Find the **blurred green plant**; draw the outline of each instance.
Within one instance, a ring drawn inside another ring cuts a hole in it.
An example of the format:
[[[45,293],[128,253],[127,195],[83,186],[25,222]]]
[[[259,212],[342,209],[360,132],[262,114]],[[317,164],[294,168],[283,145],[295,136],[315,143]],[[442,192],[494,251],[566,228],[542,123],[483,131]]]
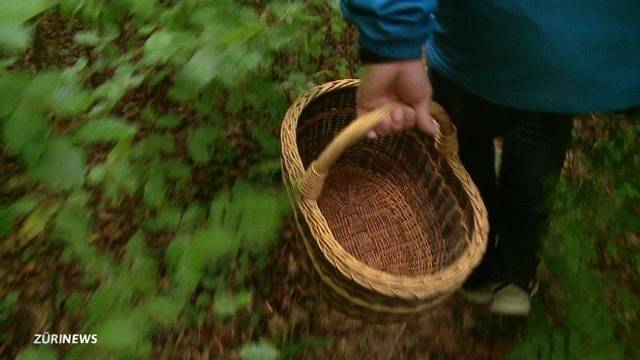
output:
[[[572,172],[562,179],[557,192],[551,229],[544,251],[544,263],[554,279],[550,288],[556,320],[551,322],[539,302],[525,332],[525,340],[509,355],[514,359],[530,358],[555,359],[618,359],[633,358],[640,354],[640,338],[635,330],[640,323],[640,303],[638,296],[637,280],[640,276],[640,270],[634,262],[640,252],[640,244],[637,240],[640,233],[640,144],[637,139],[640,135],[640,125],[637,114],[635,120],[609,116],[580,123],[589,131],[578,131],[574,141]],[[617,265],[609,270],[605,265],[613,261]]]
[[[335,5],[317,0],[300,3],[278,0],[249,3],[227,0],[156,1],[152,0],[28,0],[0,2],[0,130],[3,148],[26,169],[21,181],[45,196],[28,195],[9,204],[0,204],[0,237],[20,229],[22,238],[33,238],[42,232],[63,248],[62,259],[82,268],[84,287],[64,300],[66,311],[83,315],[82,332],[98,333],[98,344],[71,347],[64,358],[151,358],[153,337],[159,330],[185,326],[211,309],[222,321],[253,307],[255,291],[244,284],[246,271],[266,265],[265,255],[277,237],[286,208],[281,190],[273,187],[273,174],[279,170],[279,147],[275,130],[292,97],[333,75],[318,68],[316,58],[330,57],[333,52],[322,33],[310,29],[326,25],[335,36],[346,29],[342,20],[323,25],[313,10],[336,11]],[[134,198],[142,199],[137,213],[143,221],[127,242],[121,257],[95,246],[97,213]],[[54,69],[44,62],[51,51],[43,48],[39,26],[43,12],[62,17],[68,23],[79,20],[81,30],[69,29],[75,46],[83,50],[73,65]],[[194,175],[214,166],[221,176],[208,196],[192,198]],[[278,351],[257,334],[254,342],[239,349],[243,359],[277,359]],[[230,128],[237,129],[258,147],[239,158]],[[51,348],[29,348],[21,354],[22,359],[57,356]],[[173,240],[159,251],[150,249],[149,239],[157,234],[166,234]],[[161,100],[138,104],[131,95],[149,89]],[[18,64],[29,48],[38,71],[25,70]],[[241,160],[247,164],[238,179],[226,180]],[[334,63],[340,74],[346,78],[349,64],[345,60]],[[93,156],[98,148],[105,156]]]

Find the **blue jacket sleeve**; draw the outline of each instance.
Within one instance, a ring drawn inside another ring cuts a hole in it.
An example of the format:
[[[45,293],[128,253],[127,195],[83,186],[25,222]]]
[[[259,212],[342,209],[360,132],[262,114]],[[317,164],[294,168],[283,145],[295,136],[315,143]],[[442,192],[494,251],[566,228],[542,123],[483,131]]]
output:
[[[341,0],[341,10],[344,18],[358,28],[360,33],[359,42],[360,47],[369,52],[385,58],[396,59],[417,59],[421,57],[421,51],[433,27],[431,15],[436,9],[438,0]]]

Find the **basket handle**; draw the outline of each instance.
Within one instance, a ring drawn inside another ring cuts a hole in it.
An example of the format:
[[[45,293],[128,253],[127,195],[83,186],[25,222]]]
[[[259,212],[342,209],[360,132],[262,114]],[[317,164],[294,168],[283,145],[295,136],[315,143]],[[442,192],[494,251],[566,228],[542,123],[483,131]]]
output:
[[[406,105],[393,101],[375,110],[357,118],[344,128],[329,144],[322,152],[317,159],[313,161],[305,172],[304,176],[299,184],[300,193],[303,198],[315,200],[320,196],[327,174],[335,162],[346,149],[360,140],[372,129],[394,108],[398,106],[406,107]],[[449,157],[457,154],[458,146],[455,127],[444,109],[437,102],[432,102],[430,106],[430,114],[436,121],[438,133],[435,137],[436,147],[443,156]]]

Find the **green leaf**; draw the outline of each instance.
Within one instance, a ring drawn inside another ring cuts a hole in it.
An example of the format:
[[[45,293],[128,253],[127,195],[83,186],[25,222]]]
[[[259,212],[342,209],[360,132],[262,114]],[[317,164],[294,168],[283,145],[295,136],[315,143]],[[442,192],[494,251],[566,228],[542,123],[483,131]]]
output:
[[[181,311],[181,304],[176,300],[172,298],[164,296],[159,296],[151,299],[145,304],[144,308],[147,312],[149,317],[158,323],[167,326],[173,324],[177,319]]]
[[[83,297],[84,296],[79,293],[74,293],[72,294],[66,298],[65,303],[65,309],[70,313],[74,315],[79,315],[79,311],[84,308],[84,302]]]
[[[52,347],[39,345],[37,346],[31,346],[26,349],[17,356],[16,360],[54,360],[58,359],[57,353]]]
[[[156,261],[153,258],[143,255],[136,258],[130,269],[130,273],[132,285],[138,290],[147,295],[151,294],[155,292],[158,284],[157,267]]]
[[[101,287],[92,294],[87,306],[87,317],[88,315],[87,323],[93,325],[110,317],[111,311],[119,310],[119,302],[115,293],[109,288]]]
[[[0,208],[0,237],[2,237],[10,233],[12,229],[14,220],[14,217],[12,213],[8,207],[3,207],[5,208]]]
[[[10,209],[13,215],[17,217],[21,217],[26,215],[33,211],[38,205],[43,200],[39,196],[35,195],[27,195],[22,198],[18,200],[11,204]]]
[[[255,46],[251,46],[244,42],[232,44],[226,47],[207,46],[197,51],[182,69],[177,73],[174,87],[171,92],[172,96],[179,100],[185,100],[194,96],[215,79],[219,80],[225,85],[232,88],[241,83],[255,71],[260,65],[265,63],[265,55],[261,50],[257,50]]]
[[[161,30],[153,33],[145,43],[144,48],[144,55],[143,62],[146,64],[153,64],[165,62],[179,50],[179,49],[176,45],[174,33],[165,30]]]
[[[76,196],[75,193],[68,197],[66,202],[62,209],[58,213],[55,220],[55,230],[68,244],[78,243],[86,241],[90,232],[88,215],[83,204],[75,203],[82,196]]]
[[[142,19],[146,20],[151,16],[156,5],[154,0],[125,0],[129,6],[129,8],[132,14]]]
[[[241,358],[243,360],[273,360],[278,359],[280,355],[277,349],[271,344],[264,340],[259,341],[261,342],[255,343],[251,343],[243,345],[240,352]]]
[[[252,46],[245,43],[231,45],[223,51],[218,57],[216,66],[215,78],[219,80],[225,85],[232,88],[238,84],[243,82],[257,70],[261,64],[265,64],[268,60],[265,58],[265,54],[255,46]]]
[[[87,67],[88,63],[88,62],[87,58],[83,56],[83,57],[78,58],[78,60],[71,66],[66,68],[63,72],[63,76],[68,79],[71,79],[77,82],[82,71]]]
[[[213,260],[226,256],[235,255],[238,251],[241,244],[241,240],[233,230],[217,227],[213,227],[208,230],[200,233],[196,233],[196,239],[201,245],[202,250],[207,256]]]
[[[183,119],[179,116],[174,114],[168,114],[170,115],[165,115],[160,117],[156,120],[155,124],[157,127],[166,128],[174,128],[178,125],[179,125],[182,120]]]
[[[181,209],[172,206],[162,209],[156,217],[149,220],[144,224],[148,229],[152,231],[157,232],[164,230],[174,230],[178,227],[182,213]]]
[[[144,77],[140,75],[135,75],[135,69],[134,65],[127,63],[118,66],[113,76],[107,81],[96,88],[92,94],[93,100],[101,99],[105,101],[103,103],[98,105],[91,110],[90,114],[102,113],[111,110],[116,104],[126,93],[130,89],[136,87],[141,84],[144,79]]]
[[[217,65],[216,56],[217,51],[211,47],[206,47],[196,52],[183,68],[179,71],[176,77],[176,86],[179,92],[184,93],[184,95],[178,98],[186,98],[194,95],[211,82],[214,78],[216,74],[216,69]]]
[[[10,115],[18,105],[21,99],[22,94],[31,79],[27,74],[13,72],[0,77],[0,89],[4,89],[0,93],[0,118]]]
[[[12,291],[6,295],[0,302],[0,323],[4,323],[5,321],[11,317],[13,309],[14,309],[19,297],[20,293],[17,291]]]
[[[63,115],[76,115],[86,110],[91,102],[91,98],[88,92],[80,87],[77,74],[72,72],[50,71],[45,71],[37,74],[36,76],[26,89],[24,97],[30,100],[34,104],[50,108]]]
[[[148,24],[146,25],[141,26],[143,27],[138,28],[138,33],[141,35],[146,36],[152,33],[157,27],[157,25],[155,24]]]
[[[195,226],[198,222],[204,219],[205,209],[196,202],[195,203],[191,203],[188,207],[184,212],[182,216],[181,223],[180,225],[182,229]]]
[[[62,80],[62,72],[48,70],[46,71],[42,71],[36,74],[25,90],[24,97],[32,102],[32,103],[40,105],[46,102],[49,96],[55,89]]]
[[[154,171],[145,185],[144,190],[144,201],[148,206],[156,208],[162,206],[166,200],[167,187],[164,176],[158,171]]]
[[[63,15],[68,16],[74,16],[77,11],[84,5],[84,2],[79,2],[76,0],[60,0],[60,10]]]
[[[144,168],[132,165],[128,160],[119,163],[111,164],[108,175],[108,181],[104,182],[105,190],[108,196],[114,200],[121,199],[122,195],[127,194],[131,195],[138,191],[142,182],[142,174],[139,172],[144,171]]]
[[[208,293],[202,292],[204,293],[201,293],[197,296],[195,304],[197,309],[202,309],[208,306],[211,302],[211,297]]]
[[[194,246],[187,247],[181,257],[174,273],[174,280],[177,286],[175,293],[178,299],[184,299],[185,300],[191,297],[193,292],[197,287],[201,279],[206,260],[206,254],[196,247],[198,241],[196,238]]]
[[[164,171],[168,177],[172,179],[177,180],[183,179],[191,175],[191,167],[178,160],[169,160],[163,163],[164,167]]]
[[[224,191],[217,193],[210,205],[208,223],[209,221],[210,226],[215,227],[222,226],[224,220],[227,207],[229,207],[231,193],[228,191]]]
[[[89,93],[73,82],[61,82],[51,93],[48,98],[48,105],[56,111],[61,114],[70,116],[79,114],[87,110],[92,101]]]
[[[167,247],[165,254],[169,268],[174,272],[191,241],[191,237],[187,234],[182,233],[175,236],[172,240]]]
[[[47,122],[42,113],[35,107],[24,104],[15,109],[16,110],[4,125],[4,141],[12,152],[19,153],[23,161],[30,165],[35,163],[40,157],[45,150],[47,141]]]
[[[85,143],[91,144],[96,143],[110,143],[133,138],[137,132],[137,128],[133,125],[121,119],[113,118],[104,118],[106,119],[91,120],[83,125],[74,135],[74,138]]]
[[[238,227],[238,236],[249,242],[251,252],[259,252],[265,250],[273,241],[277,240],[282,219],[288,208],[284,205],[283,198],[276,193],[265,191],[258,191],[246,183],[237,182],[232,191],[233,201],[232,203],[233,207],[238,209],[236,212],[240,219],[231,219],[234,223],[229,225]]]
[[[62,138],[50,140],[44,153],[32,170],[34,177],[58,189],[67,190],[80,187],[84,184],[85,158],[81,149],[74,147],[68,139]]]
[[[215,311],[217,315],[224,318],[233,316],[240,310],[250,305],[252,300],[252,293],[249,291],[244,291],[237,294],[233,294],[225,291],[221,291],[216,293],[214,300],[214,305]]]
[[[249,174],[253,176],[265,178],[266,177],[270,177],[281,169],[281,164],[280,160],[267,160],[256,164],[255,166],[251,167]]]
[[[150,105],[149,104],[142,110],[141,115],[142,119],[147,122],[151,123],[155,122],[157,115],[155,112],[154,108]]]
[[[130,237],[126,245],[125,252],[123,257],[123,261],[127,266],[131,266],[134,262],[136,258],[144,255],[145,248],[144,245],[144,235],[140,230]]]
[[[100,346],[112,350],[122,351],[123,350],[132,350],[140,342],[145,335],[144,331],[140,331],[142,327],[135,318],[124,315],[116,314],[118,315],[110,315],[107,320],[97,326],[96,334],[97,333]]]
[[[0,47],[10,51],[17,51],[23,49],[29,45],[30,37],[30,31],[26,27],[19,23],[0,23]]]
[[[75,34],[74,38],[74,42],[75,42],[80,45],[89,46],[93,46],[97,45],[100,41],[100,37],[97,32],[98,31],[82,31]]]
[[[173,140],[165,135],[153,134],[139,141],[132,150],[131,154],[134,159],[145,159],[154,158],[165,154],[169,154],[173,152],[175,146]]]
[[[99,164],[97,165],[91,169],[87,177],[87,180],[90,185],[97,185],[103,182],[105,179],[107,175],[107,166],[104,164]]]
[[[18,1],[0,1],[0,23],[21,23],[35,16],[53,6],[56,2],[52,0],[22,0]]]
[[[217,127],[210,125],[203,125],[190,131],[188,137],[187,148],[192,159],[197,163],[204,163],[210,161],[212,154],[212,149],[214,142],[220,137],[220,132]]]

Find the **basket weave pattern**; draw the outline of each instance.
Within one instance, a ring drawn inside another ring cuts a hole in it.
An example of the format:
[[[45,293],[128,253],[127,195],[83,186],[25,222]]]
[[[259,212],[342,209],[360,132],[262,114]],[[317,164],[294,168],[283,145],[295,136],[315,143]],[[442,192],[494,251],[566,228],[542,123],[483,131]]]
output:
[[[372,141],[360,139],[377,119],[355,121],[355,94],[359,80],[340,80],[316,87],[298,99],[287,112],[281,130],[283,174],[286,181],[296,193],[292,197],[296,210],[296,219],[309,257],[331,300],[343,311],[363,315],[367,313],[406,315],[421,311],[444,299],[459,287],[480,260],[485,249],[488,225],[486,211],[475,186],[458,160],[455,130],[443,109],[434,103],[432,114],[440,126],[441,135],[433,139],[414,130]],[[333,147],[340,149],[328,155]]]

